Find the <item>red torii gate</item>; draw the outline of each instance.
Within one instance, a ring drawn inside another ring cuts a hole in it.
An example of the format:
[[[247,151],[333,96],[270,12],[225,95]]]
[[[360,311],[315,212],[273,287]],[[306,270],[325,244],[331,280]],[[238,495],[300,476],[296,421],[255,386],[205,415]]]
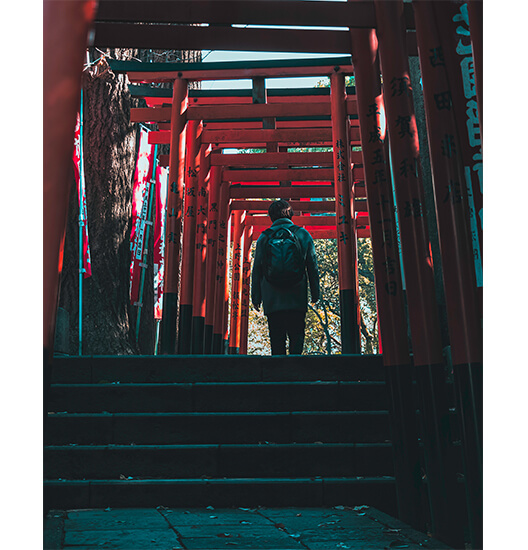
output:
[[[341,3],[285,1],[278,4],[272,1],[221,1],[159,2],[101,0],[94,27],[96,47],[199,48],[301,51],[353,55],[360,128],[342,126],[351,106],[345,99],[342,73],[332,73],[332,132],[324,124],[308,128],[273,126],[270,120],[286,112],[259,105],[258,118],[267,119],[267,128],[229,129],[210,126],[202,130],[202,144],[222,142],[223,146],[273,146],[278,154],[282,144],[333,142],[336,211],[344,202],[344,219],[354,226],[351,180],[350,142],[361,143],[374,260],[382,343],[391,397],[391,415],[400,428],[411,424],[406,400],[410,391],[408,372],[410,363],[405,334],[400,266],[393,254],[397,241],[391,180],[393,176],[399,223],[413,351],[423,408],[427,475],[434,534],[448,542],[460,540],[452,510],[452,473],[446,438],[447,405],[443,389],[443,369],[418,152],[407,55],[419,53],[428,125],[435,128],[429,135],[447,311],[463,445],[470,530],[474,547],[482,545],[482,362],[481,305],[473,255],[482,256],[480,137],[477,114],[482,116],[481,41],[481,2],[472,2],[470,11],[455,0],[439,4],[423,1],[408,2],[375,0]],[[84,49],[96,2],[44,2],[46,76],[44,90],[45,135],[44,206],[44,344],[46,373],[51,359],[56,303],[69,183],[65,167],[71,156],[71,144],[60,136],[72,136],[78,100],[77,83],[64,87],[64,82],[79,83]],[[168,206],[174,211],[167,228],[177,244],[181,233],[186,112],[194,112],[195,120],[205,120],[213,111],[193,111],[188,106],[187,83],[177,72],[173,76],[173,97],[169,131],[171,150],[169,168],[174,197]],[[400,514],[403,520],[416,524],[416,510],[409,489],[415,479],[405,464],[406,451],[394,449]],[[303,30],[224,27],[235,23],[267,25],[349,26],[349,30]],[[228,217],[229,186],[222,182],[222,166],[211,170],[219,184],[220,220]],[[178,304],[177,281],[167,279],[165,308],[174,312]],[[168,246],[165,269],[176,272],[180,251]],[[214,308],[221,332],[225,336],[227,300]],[[163,332],[176,334],[175,315],[170,314]],[[226,280],[228,262],[217,264],[216,276]],[[269,77],[269,67],[261,67],[248,78]],[[218,230],[218,240],[230,241],[228,226]],[[381,63],[385,92],[382,96],[377,54]],[[392,175],[388,164],[387,137],[390,141]],[[209,27],[172,24],[209,23]],[[474,59],[468,39],[470,25]],[[345,155],[344,170],[337,161]],[[461,27],[466,43],[457,33]],[[404,445],[405,437],[395,440]]]

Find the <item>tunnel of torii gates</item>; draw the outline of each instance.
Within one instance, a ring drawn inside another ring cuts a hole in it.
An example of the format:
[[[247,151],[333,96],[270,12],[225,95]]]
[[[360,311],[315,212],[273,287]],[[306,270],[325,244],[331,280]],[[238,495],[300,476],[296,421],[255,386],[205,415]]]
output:
[[[452,505],[453,483],[446,427],[448,412],[441,339],[419,153],[419,141],[410,81],[409,56],[419,56],[453,369],[462,444],[469,527],[474,547],[481,548],[482,524],[482,313],[481,283],[482,235],[481,140],[482,108],[482,2],[374,1],[325,2],[281,1],[98,1],[44,1],[44,349],[45,387],[49,384],[58,290],[67,213],[74,126],[80,98],[80,78],[87,46],[177,49],[208,49],[313,52],[330,55],[327,59],[213,64],[156,64],[114,63],[113,69],[126,72],[136,94],[145,97],[149,107],[131,110],[131,121],[157,123],[159,130],[148,133],[151,143],[170,143],[170,155],[158,161],[169,165],[165,252],[165,282],[161,342],[161,353],[219,352],[227,338],[230,353],[246,353],[250,245],[270,222],[266,214],[270,198],[289,198],[296,213],[293,222],[305,226],[315,238],[337,238],[343,353],[359,353],[359,310],[357,286],[356,238],[371,237],[381,344],[389,391],[399,515],[413,525],[422,477],[408,467],[419,448],[413,429],[412,380],[416,375],[420,396],[429,502],[434,533],[447,538],[461,523]],[[266,79],[304,76],[330,77],[330,90],[266,90]],[[188,90],[189,81],[252,79],[252,89],[246,92],[202,93]],[[228,249],[233,240],[231,316],[228,326]],[[172,97],[159,97],[149,83],[172,82]],[[266,153],[222,154],[226,148],[265,148]],[[300,147],[331,147],[333,152],[291,152]],[[345,88],[345,76],[355,75],[355,88]],[[234,25],[276,25],[272,28],[241,28]],[[284,25],[301,25],[318,29],[287,29]],[[412,341],[412,360],[409,353],[407,317]],[[181,318],[178,350],[176,319]]]

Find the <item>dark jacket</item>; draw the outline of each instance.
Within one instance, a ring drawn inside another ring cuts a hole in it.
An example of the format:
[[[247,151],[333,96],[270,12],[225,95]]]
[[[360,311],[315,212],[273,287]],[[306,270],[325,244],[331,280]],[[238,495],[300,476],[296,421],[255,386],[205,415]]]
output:
[[[252,286],[251,295],[253,304],[257,309],[263,303],[264,314],[287,310],[295,310],[306,311],[308,302],[307,290],[308,284],[306,273],[308,274],[312,302],[318,301],[320,292],[319,283],[319,277],[313,239],[306,229],[300,227],[296,233],[301,245],[305,259],[305,273],[303,279],[293,287],[283,288],[274,286],[265,279],[262,268],[263,258],[267,236],[262,232],[257,242],[252,273]],[[279,225],[294,226],[293,222],[287,218],[280,218],[272,224],[273,229]]]

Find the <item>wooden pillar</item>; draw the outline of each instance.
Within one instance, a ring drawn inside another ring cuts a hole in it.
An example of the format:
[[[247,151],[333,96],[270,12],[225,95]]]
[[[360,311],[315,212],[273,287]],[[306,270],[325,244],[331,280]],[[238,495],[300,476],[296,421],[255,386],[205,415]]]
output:
[[[224,287],[224,302],[222,322],[222,353],[226,355],[229,351],[229,308],[230,292],[229,269],[229,262],[226,262],[225,268]],[[232,247],[233,237],[233,216],[228,217],[227,237],[227,241]]]
[[[240,355],[247,355],[248,341],[249,315],[250,307],[250,288],[251,266],[251,247],[253,240],[253,226],[246,225],[244,229],[244,239],[242,273],[241,307],[240,347]]]
[[[331,77],[331,103],[334,173],[334,179],[336,202],[336,220],[338,251],[340,305],[341,309],[341,328],[342,354],[360,353],[360,324],[358,316],[358,293],[356,271],[357,270],[355,232],[353,227],[355,223],[353,205],[353,197],[351,197],[351,179],[350,148],[346,107],[346,97],[344,75],[333,73]]]
[[[402,2],[375,0],[380,57],[385,90],[384,94],[400,232],[403,263],[412,338],[412,348],[421,402],[421,418],[423,429],[425,464],[433,534],[438,538],[456,547],[464,542],[461,515],[456,508],[456,482],[449,425],[449,411],[442,353],[442,347],[439,318],[435,294],[432,257],[426,219],[426,212],[422,182],[417,129],[412,98]]]
[[[180,305],[178,339],[178,354],[189,354],[191,350],[193,303],[194,269],[195,261],[195,245],[197,201],[196,197],[198,190],[198,175],[200,171],[200,125],[198,121],[192,120],[187,123],[185,171],[185,187],[184,191],[185,197],[183,204],[183,237],[181,271]]]
[[[227,280],[228,266],[228,253],[230,249],[228,237],[229,215],[229,183],[221,181],[220,187],[218,225],[217,252],[215,283],[215,300],[214,313],[212,354],[224,354],[224,315],[226,296],[229,296]]]
[[[192,345],[191,352],[194,354],[204,354],[205,310],[206,309],[205,298],[206,260],[208,229],[208,192],[210,180],[209,173],[209,151],[207,145],[202,144],[200,151],[200,161],[199,182],[197,190],[196,207],[195,263],[194,268],[192,336]]]
[[[473,0],[467,3],[474,63],[474,76],[478,106],[480,126],[481,133],[483,126],[483,94],[482,90],[483,86],[483,0]]]
[[[461,102],[464,107],[467,95],[476,93],[465,86],[466,94],[461,94],[464,82],[450,77],[449,64],[456,70],[459,66],[459,60],[449,55],[449,40],[444,33],[449,32],[449,22],[457,19],[457,5],[443,6],[441,14],[432,3],[426,2],[414,7],[423,84],[424,97],[437,217],[450,341],[462,445],[467,505],[472,545],[476,548],[482,547],[483,513],[482,393],[482,330],[471,231],[470,208],[465,180],[468,155],[464,155],[467,134],[465,125],[459,125],[455,105]],[[445,51],[442,61],[432,60],[430,51]],[[457,37],[453,29],[451,36]]]
[[[96,11],[97,2],[89,0],[74,2],[45,0],[43,7],[43,54],[44,63],[43,86],[43,253],[43,345],[44,420],[47,418],[48,398],[59,292],[64,250],[64,242],[72,177],[72,160],[76,119],[80,104],[81,78],[88,38],[88,32]]]
[[[171,111],[170,147],[169,162],[169,184],[167,198],[167,213],[165,233],[165,270],[163,306],[160,350],[160,354],[173,354],[176,350],[176,329],[178,306],[179,274],[181,249],[182,217],[182,211],[184,184],[185,156],[185,138],[186,112],[188,100],[188,85],[186,80],[176,79],[173,84],[173,95]]]
[[[375,29],[351,29],[351,41],[360,129],[375,278],[379,333],[390,403],[390,424],[399,518],[420,531],[425,528],[420,496],[420,490],[422,482],[415,408],[413,395],[412,370],[409,353],[407,325],[398,244],[398,240],[385,126],[385,107],[381,88],[379,64],[377,59],[378,45]]]
[[[242,210],[237,210],[232,213],[233,225],[232,275],[231,286],[231,309],[228,354],[239,354],[240,350],[241,301],[242,281],[243,247],[244,249],[244,226],[245,214]]]
[[[204,343],[204,353],[208,354],[212,353],[212,349],[214,318],[214,312],[216,297],[215,292],[217,252],[218,246],[219,205],[221,176],[222,171],[220,166],[212,166],[210,171],[208,207],[207,243],[206,262],[206,294],[205,305],[206,309],[205,316]]]

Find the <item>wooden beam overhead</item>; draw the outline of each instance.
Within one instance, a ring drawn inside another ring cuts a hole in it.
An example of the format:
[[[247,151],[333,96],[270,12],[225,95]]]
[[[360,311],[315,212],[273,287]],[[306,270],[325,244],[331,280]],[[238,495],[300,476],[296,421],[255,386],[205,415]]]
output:
[[[350,36],[349,31],[254,28],[185,26],[164,24],[146,24],[138,25],[130,23],[95,22],[93,46],[101,48],[129,48],[185,50],[219,50],[266,51],[347,54],[351,52]]]
[[[320,212],[335,213],[335,200],[317,201],[307,201],[292,200],[290,203],[294,211],[311,212]],[[269,206],[272,204],[273,200],[232,200],[230,206],[231,211],[234,210],[244,210],[254,212],[268,212]]]
[[[335,213],[335,200],[315,201],[306,201],[291,200],[290,203],[297,216],[299,212],[309,213],[318,212]],[[231,211],[236,210],[244,210],[251,212],[267,213],[272,200],[232,200],[230,206]],[[359,200],[355,199],[354,208],[356,212],[367,212],[367,204],[365,200]]]
[[[333,168],[302,168],[300,169],[275,169],[253,170],[223,170],[222,177],[223,181],[232,182],[248,182],[271,181],[332,181],[334,176],[333,172]]]
[[[201,120],[205,121],[220,120],[229,120],[271,117],[330,116],[330,102],[319,103],[289,103],[255,104],[210,105],[189,105],[186,112],[187,120]],[[153,122],[170,121],[171,107],[166,107],[148,108],[131,108],[131,122]],[[355,98],[348,98],[347,103],[347,111],[348,115],[357,114],[357,104]]]
[[[313,198],[335,198],[334,184],[330,182],[325,185],[314,185],[307,182],[301,185],[302,181],[290,186],[268,185],[230,185],[230,199],[272,199],[285,198],[291,200]],[[364,186],[355,186],[355,198],[366,198],[366,191]]]
[[[99,0],[96,21],[103,21],[180,23],[241,24],[265,25],[314,26],[349,26],[353,28],[372,28],[376,26],[374,3],[370,1],[341,2],[272,0],[226,0],[222,1],[216,0],[170,0]],[[415,29],[412,5],[407,3],[403,5],[407,29]]]
[[[268,68],[254,67],[212,70],[205,70],[209,64],[204,63],[202,67],[187,67],[173,71],[162,71],[156,72],[151,70],[126,72],[131,83],[153,83],[172,82],[178,79],[185,79],[191,81],[250,79],[261,77],[268,78],[321,77],[328,76],[334,72],[349,75],[353,75],[353,66],[349,64],[345,65],[336,65],[300,67],[286,67]]]
[[[242,154],[212,154],[210,158],[211,166],[221,166],[242,167],[259,166],[257,167],[284,165],[293,166],[333,166],[333,160],[332,152],[272,152],[268,153]]]
[[[180,23],[240,24],[263,25],[312,26],[344,26],[346,21],[353,21],[354,27],[370,28],[375,26],[376,20],[373,1],[362,1],[351,3],[332,3],[321,1],[255,0],[250,2],[246,0],[230,1],[206,0],[179,1],[175,0],[99,0],[99,7],[96,20],[101,21]]]
[[[329,185],[294,185],[286,187],[281,187],[277,185],[230,186],[230,197],[233,199],[256,198],[264,198],[273,199],[284,198],[291,199],[314,198],[335,198],[335,193],[333,184]]]

